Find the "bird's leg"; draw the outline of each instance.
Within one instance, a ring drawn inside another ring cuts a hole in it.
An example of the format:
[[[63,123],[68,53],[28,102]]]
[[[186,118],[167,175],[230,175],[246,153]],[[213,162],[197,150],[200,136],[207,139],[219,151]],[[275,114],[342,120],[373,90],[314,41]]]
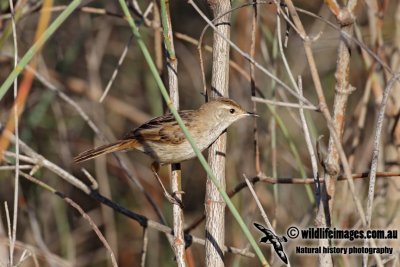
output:
[[[172,195],[168,192],[162,182],[160,177],[159,177],[158,173],[160,166],[157,162],[153,162],[151,166],[151,169],[153,173],[161,187],[163,191],[164,195],[170,203],[178,205],[182,208],[183,208],[183,204],[181,200],[176,197],[176,193],[175,193]]]

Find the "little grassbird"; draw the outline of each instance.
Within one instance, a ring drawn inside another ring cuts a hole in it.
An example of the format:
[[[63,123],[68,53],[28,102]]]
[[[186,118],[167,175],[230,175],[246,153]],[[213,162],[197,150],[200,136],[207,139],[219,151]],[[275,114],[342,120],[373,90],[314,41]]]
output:
[[[128,133],[124,138],[113,143],[104,145],[93,149],[88,150],[80,154],[75,158],[75,162],[80,162],[88,160],[107,153],[136,149],[141,151],[150,156],[156,164],[152,164],[152,169],[157,179],[162,187],[167,198],[176,204],[176,201],[166,191],[157,174],[158,164],[167,164],[178,163],[195,157],[195,154],[190,144],[172,114],[168,114],[154,118]],[[231,99],[225,98],[218,98],[204,104],[197,110],[183,110],[178,112],[194,140],[198,148],[202,151],[208,147],[234,122],[242,118],[250,116],[258,116],[255,114],[244,110],[241,106]]]

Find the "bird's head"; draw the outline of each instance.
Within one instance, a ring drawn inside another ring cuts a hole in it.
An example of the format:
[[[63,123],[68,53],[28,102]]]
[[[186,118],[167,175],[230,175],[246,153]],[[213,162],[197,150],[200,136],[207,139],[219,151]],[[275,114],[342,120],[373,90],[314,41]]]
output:
[[[210,115],[214,119],[227,127],[236,121],[242,118],[252,116],[258,117],[258,115],[252,112],[249,112],[242,108],[239,104],[232,100],[228,98],[218,98],[204,104],[201,109]]]

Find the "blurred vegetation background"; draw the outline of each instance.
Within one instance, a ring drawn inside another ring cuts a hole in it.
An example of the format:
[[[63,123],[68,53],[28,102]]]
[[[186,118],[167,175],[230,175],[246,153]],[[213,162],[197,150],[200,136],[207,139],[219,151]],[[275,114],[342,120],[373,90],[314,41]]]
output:
[[[52,90],[36,77],[33,83],[19,125],[20,139],[37,152],[88,184],[88,180],[80,168],[85,167],[99,183],[100,192],[122,206],[158,222],[158,216],[112,155],[80,164],[73,164],[73,157],[84,150],[103,143],[73,106],[60,96],[59,90],[85,111],[109,141],[115,140],[147,120],[165,113],[165,105],[144,59],[134,40],[117,1],[85,1],[82,6],[105,10],[108,14],[96,14],[84,9],[73,13],[44,46],[37,59],[37,72],[58,90]],[[16,255],[20,255],[28,245],[36,259],[31,256],[21,266],[55,266],[111,266],[109,255],[88,224],[79,213],[57,197],[21,177]],[[390,77],[386,71],[369,57],[354,41],[351,48],[350,83],[356,89],[350,96],[344,121],[343,146],[348,157],[352,157],[352,173],[369,172],[376,116],[386,82]],[[257,121],[262,174],[276,178],[312,177],[311,164],[297,110],[258,103],[256,112],[261,116]],[[143,239],[142,229],[139,224],[115,212],[82,193],[46,169],[41,167],[34,176],[70,197],[84,209],[104,234],[116,256],[120,266],[139,266]],[[198,46],[189,41],[189,37],[197,42],[206,23],[186,1],[170,1],[170,9],[177,60],[181,109],[197,109],[204,101]],[[355,10],[355,38],[366,45],[397,73],[400,37],[400,1],[359,1]],[[278,234],[284,235],[291,225],[307,228],[314,225],[316,207],[307,194],[305,184],[272,184],[259,182],[255,186],[257,194]],[[324,21],[301,14],[307,33],[314,38],[312,47],[328,106],[331,111],[335,94],[337,54],[340,32],[328,26]],[[228,129],[227,172],[227,192],[245,180],[243,176],[256,177],[252,120],[242,120]],[[272,4],[259,4],[255,60],[290,85],[278,48],[277,35],[285,36],[286,25],[283,20],[281,34],[276,31],[276,7]],[[400,131],[398,126],[400,105],[400,88],[397,84],[392,91],[387,110],[378,171],[399,172],[399,158]],[[203,215],[206,176],[197,159],[182,163],[182,174],[185,226],[189,226]],[[399,229],[400,221],[397,207],[399,199],[399,182],[390,177],[377,179],[372,227],[382,229]],[[130,174],[138,179],[156,202],[171,226],[171,206],[164,198],[150,170],[151,159],[136,150],[121,154]],[[301,39],[292,28],[288,35],[288,46],[284,50],[294,77],[302,76],[305,97],[317,106],[318,102]],[[22,1],[13,1],[22,12],[16,21],[19,56],[23,55],[32,45],[40,13],[41,1]],[[151,25],[141,22],[140,30],[165,82],[165,63],[160,36],[157,2],[139,0],[138,4],[143,11],[152,3],[152,8],[147,18]],[[362,228],[346,182],[337,182],[331,223],[338,228]],[[0,84],[13,69],[13,39],[7,28],[11,25],[9,2],[2,0],[0,6]],[[8,248],[7,225],[3,202],[13,203],[14,171],[0,170],[0,263],[7,262]],[[250,52],[252,7],[248,6],[231,12],[231,40],[246,52]],[[174,254],[164,234],[150,229],[146,266],[174,266]],[[248,189],[244,189],[232,199],[257,240],[261,234],[251,224],[256,221],[261,222],[262,218]],[[230,69],[230,97],[250,110],[252,106],[250,81],[234,68]],[[255,83],[266,99],[275,99],[286,102],[299,102],[257,69]],[[305,111],[315,146],[320,135],[322,149],[327,146],[329,134],[325,119],[319,112]],[[286,244],[285,249],[293,266],[317,266],[317,255],[296,255],[294,247],[307,242],[296,240]],[[295,1],[295,5],[337,24],[335,18],[324,1]],[[247,242],[231,216],[227,211],[226,244],[241,248],[246,247]],[[0,123],[5,126],[15,99],[10,89],[0,102]],[[258,265],[257,259],[226,253],[225,266]],[[193,266],[202,266],[204,262],[204,246],[194,244],[188,249]],[[336,266],[353,266],[361,263],[361,256],[334,255]],[[128,44],[128,52],[103,103],[99,100],[118,65],[119,58]],[[369,179],[360,179],[355,181],[358,196],[365,207]],[[231,60],[248,75],[250,63],[231,49]],[[283,265],[268,245],[261,247],[272,267]],[[206,80],[209,88],[211,73],[211,53],[203,49]],[[395,258],[387,262],[390,267],[399,262],[398,239],[397,244],[386,241],[377,244],[397,247]],[[206,1],[196,1],[201,9],[211,18],[211,12]],[[206,32],[203,43],[212,46],[212,29]],[[204,238],[204,223],[190,233]],[[165,166],[161,171],[164,182],[168,184],[169,169]],[[364,108],[366,112],[364,125],[358,124]],[[70,1],[54,1],[54,7],[62,6]],[[233,8],[247,2],[232,1]],[[134,18],[140,23],[142,18],[133,11]],[[53,17],[60,11],[54,10]]]

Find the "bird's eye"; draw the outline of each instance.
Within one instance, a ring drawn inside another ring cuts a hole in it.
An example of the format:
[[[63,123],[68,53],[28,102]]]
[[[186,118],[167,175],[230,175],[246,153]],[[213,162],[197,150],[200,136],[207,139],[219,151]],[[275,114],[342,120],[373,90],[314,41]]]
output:
[[[229,110],[231,114],[234,114],[235,113],[235,109],[231,109]]]

